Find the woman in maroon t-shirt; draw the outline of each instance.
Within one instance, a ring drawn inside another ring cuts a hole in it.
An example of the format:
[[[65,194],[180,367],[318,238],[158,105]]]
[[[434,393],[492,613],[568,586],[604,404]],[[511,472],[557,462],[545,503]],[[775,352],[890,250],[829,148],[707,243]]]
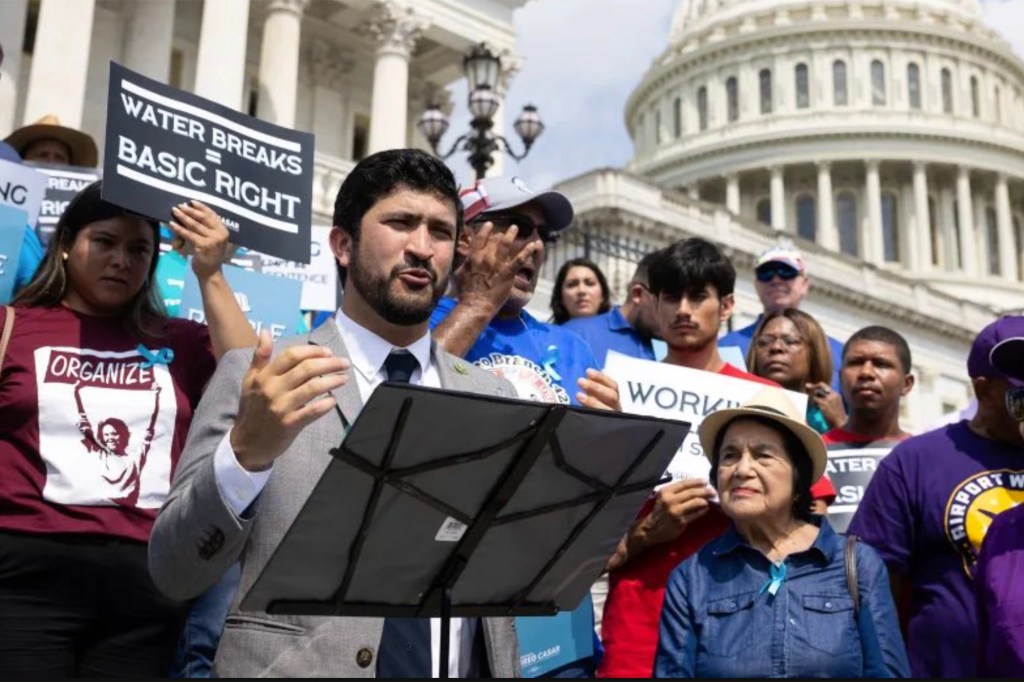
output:
[[[194,250],[192,266],[199,283],[209,326],[166,317],[155,281],[160,223],[127,212],[101,199],[101,182],[93,183],[76,195],[62,215],[39,270],[10,307],[0,307],[0,325],[9,344],[0,359],[0,585],[0,677],[155,677],[166,675],[180,629],[183,606],[160,595],[148,575],[146,544],[154,518],[165,496],[195,408],[220,355],[228,349],[255,344],[256,337],[220,271],[229,233],[214,211],[195,201],[172,208],[171,229]]]

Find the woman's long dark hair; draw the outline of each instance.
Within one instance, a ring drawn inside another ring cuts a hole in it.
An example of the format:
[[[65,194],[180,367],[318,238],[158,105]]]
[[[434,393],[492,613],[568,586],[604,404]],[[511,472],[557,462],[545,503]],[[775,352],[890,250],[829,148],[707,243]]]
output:
[[[60,305],[67,291],[68,279],[62,254],[71,249],[77,235],[88,224],[101,220],[118,217],[126,217],[144,220],[154,228],[154,249],[147,276],[142,287],[119,316],[128,332],[137,337],[160,337],[163,333],[167,315],[155,278],[155,274],[159,253],[159,226],[157,222],[127,212],[122,208],[101,200],[101,181],[96,181],[85,188],[73,198],[59,220],[42,262],[31,280],[14,298],[12,305],[27,307],[47,307]]]
[[[551,319],[553,323],[560,325],[568,321],[571,317],[564,303],[562,295],[562,289],[570,269],[577,266],[586,267],[592,271],[599,283],[602,293],[602,300],[598,310],[598,314],[607,313],[611,308],[611,296],[610,289],[605,276],[596,263],[587,258],[580,257],[567,260],[560,268],[556,276],[552,293],[550,306],[553,312]]]

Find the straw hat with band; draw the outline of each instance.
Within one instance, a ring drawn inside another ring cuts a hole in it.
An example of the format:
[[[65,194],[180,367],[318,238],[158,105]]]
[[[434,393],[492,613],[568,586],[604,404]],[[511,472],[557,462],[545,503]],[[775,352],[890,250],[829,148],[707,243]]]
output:
[[[802,414],[780,388],[766,387],[752,398],[738,407],[718,410],[704,419],[698,429],[698,435],[706,457],[713,462],[713,450],[720,432],[736,418],[747,416],[769,419],[793,434],[805,448],[812,465],[812,485],[825,474],[827,459],[827,450],[819,434],[807,425]]]
[[[95,168],[98,162],[98,150],[95,142],[92,137],[81,131],[60,125],[59,119],[50,113],[34,123],[15,130],[4,140],[9,144],[23,157],[31,144],[38,141],[50,139],[59,141],[67,146],[70,152],[70,164],[76,166]]]

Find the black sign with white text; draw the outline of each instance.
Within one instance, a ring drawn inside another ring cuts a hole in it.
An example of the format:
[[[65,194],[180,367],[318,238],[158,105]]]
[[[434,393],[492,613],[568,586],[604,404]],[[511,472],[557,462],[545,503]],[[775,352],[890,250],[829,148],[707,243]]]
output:
[[[36,226],[36,232],[44,246],[48,244],[58,221],[72,198],[87,186],[101,177],[99,169],[27,162],[26,163],[47,176],[47,183]]]
[[[103,199],[158,220],[171,220],[171,206],[195,198],[216,210],[232,233],[231,243],[301,263],[309,263],[311,247],[311,212],[314,136],[264,122],[205,99],[149,79],[111,61],[103,174]]]
[[[880,446],[874,444],[859,447],[855,444],[847,443],[830,446],[826,471],[836,490],[837,496],[834,502],[829,506],[827,514],[830,523],[837,532],[845,532],[848,527],[881,460],[889,454],[895,443],[890,443]]]

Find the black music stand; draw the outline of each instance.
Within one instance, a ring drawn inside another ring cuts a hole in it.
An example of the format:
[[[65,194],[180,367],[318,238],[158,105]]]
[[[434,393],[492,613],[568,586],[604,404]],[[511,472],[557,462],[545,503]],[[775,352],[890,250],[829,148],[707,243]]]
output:
[[[687,422],[387,383],[378,387],[345,437],[316,487],[240,606],[244,610],[293,615],[442,618],[439,677],[447,677],[450,617],[543,616],[578,607],[690,430]]]

